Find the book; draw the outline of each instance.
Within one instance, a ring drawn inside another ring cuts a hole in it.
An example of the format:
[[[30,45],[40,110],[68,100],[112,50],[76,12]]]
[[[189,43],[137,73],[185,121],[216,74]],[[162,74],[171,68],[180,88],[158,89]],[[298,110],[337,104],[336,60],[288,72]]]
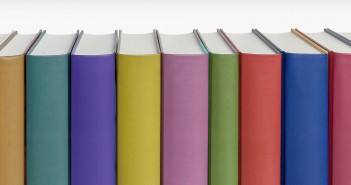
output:
[[[115,56],[117,37],[117,32],[112,34],[98,35],[85,34],[81,32],[72,51],[71,60],[71,142],[71,185],[95,185],[99,184],[108,185],[116,185],[116,85],[115,77],[116,73]]]
[[[314,33],[304,33],[297,29],[294,29],[302,35],[304,39],[321,48],[328,52],[329,60],[329,137],[329,185],[345,185],[351,183],[351,159],[350,161],[351,152],[349,144],[351,140],[349,134],[351,130],[351,118],[350,114],[351,96],[350,97],[351,90],[348,82],[351,78],[350,72],[351,68],[351,41],[345,40],[345,37],[327,28],[324,32]]]
[[[300,34],[294,30],[290,32],[277,34],[263,34],[256,30],[260,34],[265,38],[276,48],[283,53],[283,113],[283,154],[282,185],[328,185],[328,55],[318,47],[315,47],[302,39]]]
[[[18,34],[16,30],[9,34],[1,34],[0,37],[0,115],[0,185],[25,185],[25,55],[39,34]]]
[[[48,183],[52,185],[69,185],[69,121],[69,97],[70,55],[72,47],[78,34],[60,35],[47,34],[44,30],[26,56],[26,181],[27,185],[47,185]]]
[[[150,184],[155,185],[160,185],[160,163],[161,159],[160,155],[161,135],[161,57],[155,32],[144,34],[127,34],[120,31],[117,58],[117,159],[117,184],[130,185]]]
[[[162,184],[173,185],[208,185],[208,68],[208,55],[200,43],[195,33],[188,33],[186,34],[173,35],[165,34],[159,34],[162,57],[162,130],[162,178]]]
[[[239,54],[240,62],[240,89],[239,93],[240,101],[240,150],[240,173],[240,184],[251,185],[280,185],[280,181],[281,135],[281,74],[282,56],[263,41],[254,32],[237,34],[231,33],[225,33],[222,29],[221,31]]]
[[[212,33],[203,33],[195,30],[209,54],[209,137],[209,168],[208,172],[210,185],[215,185],[219,184],[224,185],[238,185],[238,157],[239,151],[238,149],[239,139],[238,131],[239,111],[239,53],[227,42],[222,33],[218,30]]]

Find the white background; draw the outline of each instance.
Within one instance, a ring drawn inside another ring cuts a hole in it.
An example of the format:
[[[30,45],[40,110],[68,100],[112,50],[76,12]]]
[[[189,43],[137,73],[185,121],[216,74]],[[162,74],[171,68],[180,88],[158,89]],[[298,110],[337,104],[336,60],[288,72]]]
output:
[[[228,32],[236,33],[249,32],[253,28],[257,28],[264,32],[288,32],[292,27],[296,27],[305,32],[320,32],[327,27],[339,32],[351,32],[351,3],[346,0],[309,0],[297,0],[293,1],[277,0],[268,0],[264,1],[256,0],[218,0],[214,1],[202,0],[174,0],[170,1],[164,0],[117,0],[75,0],[54,0],[0,0],[0,33],[6,33],[12,30],[17,30],[21,33],[32,33],[44,28],[49,33],[63,34],[75,32],[78,28],[88,33],[110,33],[117,29],[121,29],[125,32],[134,33],[141,33],[150,32],[155,28],[159,29],[161,33],[180,33],[191,32],[193,28],[197,28],[202,32],[212,32],[221,27]]]

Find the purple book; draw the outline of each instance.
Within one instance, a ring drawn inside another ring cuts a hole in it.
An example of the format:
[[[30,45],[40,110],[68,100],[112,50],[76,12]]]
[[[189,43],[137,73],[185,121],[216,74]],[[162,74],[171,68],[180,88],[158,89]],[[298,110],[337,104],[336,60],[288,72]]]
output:
[[[82,32],[78,38],[71,57],[71,185],[116,185],[116,124],[115,119],[116,115],[115,96],[116,87],[115,76],[115,56],[116,34],[96,35],[87,35]]]

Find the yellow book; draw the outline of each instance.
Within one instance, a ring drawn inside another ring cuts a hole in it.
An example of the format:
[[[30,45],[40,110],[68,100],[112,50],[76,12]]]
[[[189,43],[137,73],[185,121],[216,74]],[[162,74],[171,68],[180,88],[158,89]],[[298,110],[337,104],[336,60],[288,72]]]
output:
[[[24,137],[25,133],[25,101],[25,80],[24,76],[25,72],[25,53],[30,45],[36,37],[36,34],[24,35],[18,35],[17,32],[14,32],[7,36],[0,35],[0,40],[6,39],[0,46],[0,185],[24,185],[25,181],[25,141]]]
[[[120,33],[117,58],[117,184],[124,185],[160,185],[160,135],[161,100],[161,59],[158,47],[157,39],[155,33],[143,34],[124,34]]]

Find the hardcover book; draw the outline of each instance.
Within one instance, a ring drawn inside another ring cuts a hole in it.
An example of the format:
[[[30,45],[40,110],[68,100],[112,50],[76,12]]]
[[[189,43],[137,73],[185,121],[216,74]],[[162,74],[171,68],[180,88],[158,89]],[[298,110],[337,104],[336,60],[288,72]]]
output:
[[[197,36],[193,33],[177,35],[159,34],[162,55],[162,112],[163,110],[162,121],[163,125],[162,132],[162,184],[173,185],[208,185],[208,68],[208,56],[205,50],[201,46]]]
[[[145,184],[160,185],[160,164],[161,159],[160,155],[161,137],[161,59],[156,32],[144,34],[124,34],[120,30],[117,59],[117,159],[117,184],[130,185],[138,185]]]
[[[238,151],[239,138],[238,134],[239,108],[239,53],[226,41],[223,34],[219,31],[212,33],[201,33],[197,30],[195,30],[209,54],[209,137],[209,185],[215,185],[219,184],[224,185],[238,185]]]
[[[71,59],[71,156],[71,185],[95,185],[99,184],[104,185],[116,185],[116,87],[115,74],[116,68],[116,57],[115,53],[116,49],[117,33],[101,35],[92,35],[81,32],[73,49]]]
[[[329,29],[325,29],[325,32],[315,33],[303,33],[296,29],[296,31],[302,34],[306,40],[327,51],[329,56],[329,170],[329,185],[347,185],[351,183],[351,145],[350,147],[351,139],[350,135],[351,129],[351,89],[349,83],[351,79],[351,42],[345,37]]]
[[[72,47],[76,38],[77,34],[61,35],[56,35],[48,34],[44,31],[26,56],[26,179],[27,185],[68,185],[69,183],[69,125],[69,97],[70,55]]]
[[[282,185],[328,185],[328,56],[326,52],[320,48],[310,44],[302,39],[300,34],[294,30],[290,32],[277,34],[263,34],[256,30],[256,32],[264,38],[283,54],[283,114],[283,150]]]
[[[240,149],[239,174],[240,184],[251,185],[280,185],[280,181],[281,135],[281,69],[282,55],[271,48],[254,33],[243,33],[241,34],[225,33],[222,29],[221,31],[239,54],[240,62],[240,89],[239,94],[240,100]]]
[[[15,31],[7,35],[0,35],[0,40],[3,40],[0,44],[0,185],[25,185],[25,55],[39,34],[28,34],[22,35]]]

